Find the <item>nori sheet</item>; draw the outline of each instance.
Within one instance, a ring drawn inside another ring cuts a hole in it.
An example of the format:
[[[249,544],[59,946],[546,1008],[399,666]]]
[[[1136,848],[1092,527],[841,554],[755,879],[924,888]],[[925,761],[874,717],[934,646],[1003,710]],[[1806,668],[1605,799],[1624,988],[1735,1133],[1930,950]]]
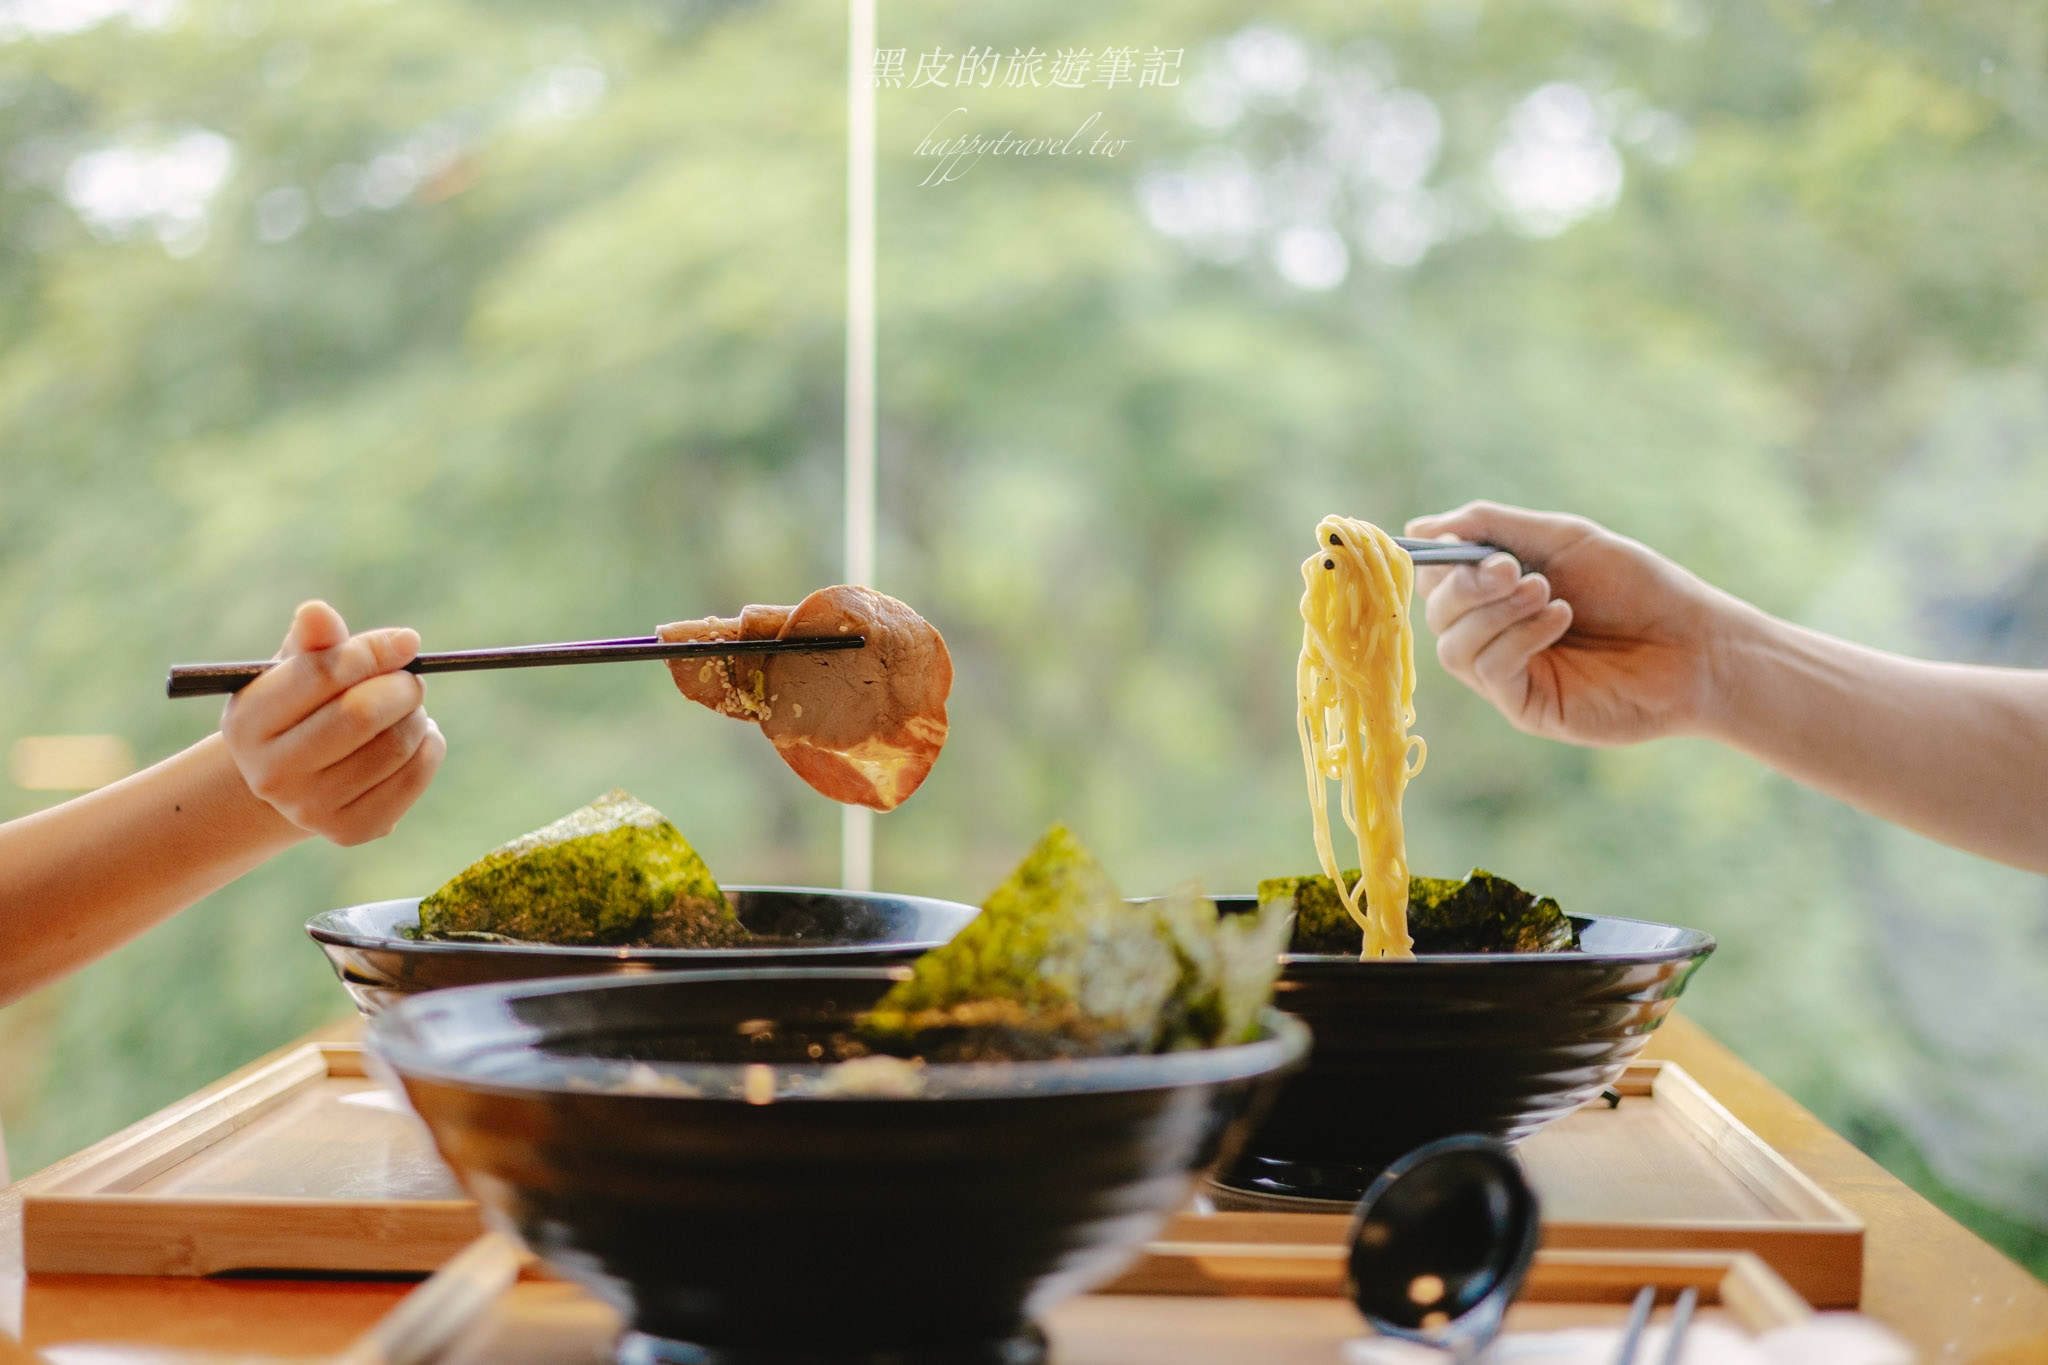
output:
[[[1553,898],[1535,896],[1508,880],[1477,868],[1464,880],[1411,876],[1409,884],[1408,926],[1416,955],[1497,952],[1534,953],[1568,951],[1577,947],[1576,930]],[[1259,902],[1291,906],[1295,918],[1290,952],[1310,954],[1357,954],[1363,942],[1362,932],[1345,909],[1334,884],[1323,875],[1267,879],[1258,885]],[[1347,885],[1356,881],[1357,869],[1344,872]]]
[[[910,979],[895,986],[861,1022],[858,1041],[880,1052],[942,1060],[1017,1060],[1159,1052],[1228,1044],[1254,1036],[1258,1011],[1269,999],[1286,930],[1286,910],[1230,917],[1190,890],[1153,902],[1128,903],[1096,860],[1063,826],[1055,825],[986,901],[981,914],[948,944],[919,958]]]
[[[615,789],[564,818],[506,844],[477,861],[421,902],[419,938],[465,941],[511,941],[568,945],[719,947],[745,943],[750,938],[703,861],[671,822],[622,790]]]

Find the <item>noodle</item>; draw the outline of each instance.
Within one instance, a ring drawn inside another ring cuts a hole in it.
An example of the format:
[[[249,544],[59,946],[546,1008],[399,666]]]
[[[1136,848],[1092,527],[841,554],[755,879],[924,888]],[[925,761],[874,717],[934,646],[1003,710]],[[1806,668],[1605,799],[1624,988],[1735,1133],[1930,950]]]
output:
[[[1311,803],[1314,838],[1320,864],[1364,933],[1363,958],[1412,957],[1412,940],[1407,931],[1408,872],[1401,812],[1404,786],[1421,768],[1427,751],[1421,738],[1407,733],[1415,718],[1412,701],[1416,677],[1409,606],[1413,583],[1413,562],[1386,532],[1368,522],[1332,515],[1317,526],[1318,551],[1303,563],[1303,645],[1298,667],[1298,725]],[[1347,888],[1333,849],[1327,810],[1327,780],[1340,782],[1342,815],[1357,840],[1361,876]]]

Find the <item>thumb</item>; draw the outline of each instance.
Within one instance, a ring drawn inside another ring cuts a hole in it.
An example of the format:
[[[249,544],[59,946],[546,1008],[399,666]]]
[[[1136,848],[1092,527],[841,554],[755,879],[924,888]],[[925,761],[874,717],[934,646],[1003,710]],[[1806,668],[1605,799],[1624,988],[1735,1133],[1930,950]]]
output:
[[[344,643],[349,637],[345,621],[337,611],[325,602],[316,599],[303,603],[298,607],[279,653],[280,658],[329,649]]]

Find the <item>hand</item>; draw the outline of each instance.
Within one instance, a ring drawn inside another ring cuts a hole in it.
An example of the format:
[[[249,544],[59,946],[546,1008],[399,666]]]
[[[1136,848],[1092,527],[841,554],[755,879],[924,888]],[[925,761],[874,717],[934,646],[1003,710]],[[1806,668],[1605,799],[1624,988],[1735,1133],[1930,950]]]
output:
[[[445,753],[445,739],[423,709],[425,683],[402,668],[418,653],[419,637],[410,629],[386,629],[350,636],[342,617],[323,601],[301,604],[277,657],[282,661],[229,699],[220,730],[247,787],[297,826],[348,847],[386,835],[429,784]]]
[[[1473,502],[1450,513],[1414,519],[1406,526],[1408,536],[1483,541],[1510,551],[1531,571],[1518,574],[1509,556],[1496,556],[1478,565],[1417,569],[1418,589],[1426,595],[1426,620],[1437,637],[1437,656],[1449,672],[1491,702],[1521,731],[1585,745],[1616,745],[1694,730],[1712,699],[1714,639],[1721,622],[1741,604],[1645,547],[1582,518]]]

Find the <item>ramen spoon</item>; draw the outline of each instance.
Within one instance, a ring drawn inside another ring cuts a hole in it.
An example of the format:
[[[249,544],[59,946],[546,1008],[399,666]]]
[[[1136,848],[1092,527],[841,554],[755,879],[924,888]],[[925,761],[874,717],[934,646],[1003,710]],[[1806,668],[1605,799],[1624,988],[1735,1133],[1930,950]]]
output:
[[[1531,1264],[1540,1232],[1538,1200],[1509,1149],[1492,1137],[1463,1135],[1432,1142],[1403,1156],[1377,1178],[1357,1205],[1351,1230],[1347,1287],[1350,1297],[1377,1333],[1444,1349],[1458,1365],[1475,1360],[1495,1338]]]

